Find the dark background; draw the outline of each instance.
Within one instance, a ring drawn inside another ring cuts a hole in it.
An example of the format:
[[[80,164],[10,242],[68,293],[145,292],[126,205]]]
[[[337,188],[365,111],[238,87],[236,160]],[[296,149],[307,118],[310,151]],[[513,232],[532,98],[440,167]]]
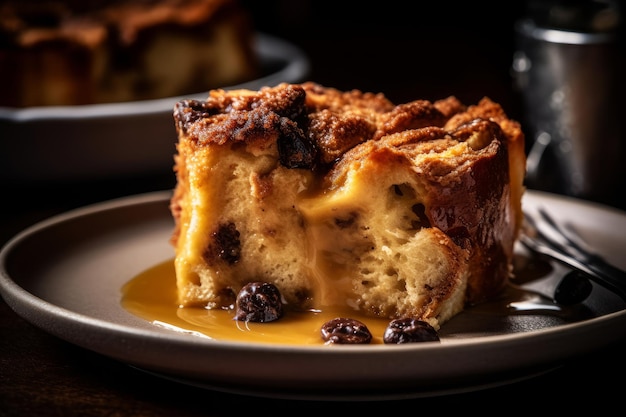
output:
[[[312,65],[311,80],[344,90],[353,88],[375,92],[383,92],[396,103],[423,98],[432,100],[454,95],[466,103],[475,102],[486,95],[499,102],[514,116],[520,115],[510,73],[514,49],[514,22],[526,12],[526,3],[518,0],[502,2],[495,9],[492,2],[408,2],[388,0],[371,4],[366,2],[317,0],[301,1],[277,0],[260,2],[252,0],[243,1],[252,13],[257,30],[279,36],[300,46],[310,58]]]

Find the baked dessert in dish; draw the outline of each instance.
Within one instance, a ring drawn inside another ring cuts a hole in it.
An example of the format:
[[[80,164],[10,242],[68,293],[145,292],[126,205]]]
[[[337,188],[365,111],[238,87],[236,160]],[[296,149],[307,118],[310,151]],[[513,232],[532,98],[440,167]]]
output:
[[[4,85],[0,105],[14,107],[74,105],[134,101],[185,95],[254,79],[260,71],[254,48],[254,33],[251,19],[246,9],[236,0],[45,0],[10,0],[0,3],[0,75]]]
[[[467,306],[498,295],[511,276],[514,243],[521,223],[521,201],[525,168],[524,137],[519,124],[508,118],[501,106],[488,98],[468,107],[452,96],[435,102],[421,100],[395,105],[382,94],[339,90],[309,82],[298,84],[285,84],[254,90],[212,90],[206,100],[182,100],[175,105],[174,116],[178,137],[174,168],[178,179],[170,205],[175,224],[171,242],[175,248],[175,265],[179,305],[231,309],[240,288],[252,281],[273,283],[280,291],[287,309],[322,309],[328,306],[346,306],[370,316],[389,318],[411,317],[428,322],[436,329]]]

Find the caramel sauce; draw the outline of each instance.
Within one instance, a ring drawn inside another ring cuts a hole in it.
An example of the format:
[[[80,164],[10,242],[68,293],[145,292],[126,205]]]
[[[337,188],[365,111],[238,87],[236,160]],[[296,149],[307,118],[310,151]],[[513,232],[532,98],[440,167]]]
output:
[[[337,304],[314,311],[294,311],[285,306],[283,316],[277,321],[266,323],[243,322],[234,320],[234,309],[207,309],[199,307],[182,307],[178,305],[174,261],[170,259],[147,269],[127,282],[122,288],[121,305],[129,312],[155,325],[171,330],[216,340],[291,345],[324,345],[320,330],[325,322],[336,317],[355,318],[366,324],[372,335],[371,344],[383,344],[383,334],[389,323],[389,319],[369,317],[346,306],[342,307]],[[492,300],[467,308],[464,313],[452,319],[440,333],[444,338],[472,337],[474,333],[495,334],[535,330],[539,327],[576,322],[594,316],[585,305],[562,306],[555,304],[547,294],[551,294],[562,273],[555,274],[549,263],[526,262],[516,266],[516,285],[510,283],[500,295]],[[541,324],[535,320],[528,322],[523,317],[543,317]],[[532,289],[537,284],[545,288]]]
[[[177,294],[174,263],[172,259],[156,265],[139,274],[124,285],[122,289],[122,306],[129,312],[154,324],[185,333],[190,333],[218,340],[282,344],[313,345],[321,345],[325,342],[321,339],[320,330],[324,322],[336,317],[346,317],[359,320],[366,324],[372,334],[372,344],[383,344],[382,337],[390,320],[367,317],[351,309],[334,306],[313,311],[295,311],[286,309],[283,316],[277,321],[266,323],[243,322],[234,320],[234,311],[217,309],[211,310],[198,307],[180,307],[177,303]]]

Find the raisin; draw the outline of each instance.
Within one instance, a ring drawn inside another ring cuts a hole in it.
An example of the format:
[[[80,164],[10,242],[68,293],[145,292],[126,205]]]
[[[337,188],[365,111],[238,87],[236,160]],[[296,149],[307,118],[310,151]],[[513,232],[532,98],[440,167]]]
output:
[[[183,100],[175,104],[174,111],[174,118],[178,126],[181,130],[186,131],[190,125],[200,119],[209,117],[212,115],[217,113],[217,109],[212,109],[207,102],[198,100],[188,99],[190,100]]]
[[[236,309],[234,319],[239,321],[264,322],[269,322],[277,320],[283,315],[283,307],[282,298],[279,290],[274,284],[263,282],[250,282],[243,287],[239,292],[236,301]]]
[[[326,344],[370,344],[372,337],[371,333],[365,324],[355,319],[347,318],[335,318],[323,324],[321,328],[321,335]]]
[[[579,303],[585,300],[590,294],[593,288],[591,283],[585,273],[577,270],[574,270],[567,273],[560,281],[555,290],[554,297],[554,301],[562,305],[571,305]]]
[[[210,249],[210,253],[232,265],[240,260],[241,252],[240,239],[239,241],[240,234],[234,223],[229,223],[227,224],[220,224],[217,230],[211,234],[212,236],[214,244]]]
[[[297,168],[310,169],[314,167],[317,155],[317,149],[313,143],[295,123],[290,121],[281,124],[280,129],[280,135],[277,140],[280,164],[285,167],[291,169]]]
[[[440,340],[437,332],[430,324],[424,321],[408,317],[392,320],[386,328],[383,338],[384,344],[397,344],[421,342],[434,341],[438,341]]]

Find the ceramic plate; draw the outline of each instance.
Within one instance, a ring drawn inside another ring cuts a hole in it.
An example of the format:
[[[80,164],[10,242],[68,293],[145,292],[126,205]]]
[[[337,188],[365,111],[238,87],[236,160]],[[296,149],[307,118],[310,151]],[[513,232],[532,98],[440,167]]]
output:
[[[173,250],[168,241],[174,223],[168,210],[169,190],[123,198],[75,210],[32,226],[9,241],[0,252],[0,289],[6,301],[16,313],[43,330],[69,342],[110,357],[159,376],[219,391],[280,398],[340,400],[402,399],[468,391],[524,379],[553,369],[574,356],[592,351],[626,335],[626,314],[623,300],[601,287],[595,287],[584,304],[558,310],[549,302],[503,307],[502,300],[466,310],[444,325],[440,331],[441,343],[400,345],[336,346],[281,345],[218,341],[159,327],[128,312],[121,305],[121,288],[129,280],[146,269],[173,257]],[[626,268],[622,252],[626,244],[626,213],[605,207],[544,193],[529,191],[524,198],[524,209],[531,211],[542,206],[562,220],[572,222],[587,241],[618,266]],[[520,251],[516,291],[550,291],[552,283],[562,271],[556,264],[545,273],[527,273],[529,257]]]
[[[198,94],[132,102],[71,106],[60,106],[21,108],[0,107],[0,183],[52,183],[74,181],[104,180],[171,173],[177,138],[172,114],[175,103],[184,98],[205,99],[208,92],[199,92]],[[310,61],[298,47],[285,40],[258,32],[255,48],[261,62],[263,77],[241,84],[223,87],[228,89],[241,88],[257,89],[264,86],[272,86],[282,82],[303,82],[310,71]]]

